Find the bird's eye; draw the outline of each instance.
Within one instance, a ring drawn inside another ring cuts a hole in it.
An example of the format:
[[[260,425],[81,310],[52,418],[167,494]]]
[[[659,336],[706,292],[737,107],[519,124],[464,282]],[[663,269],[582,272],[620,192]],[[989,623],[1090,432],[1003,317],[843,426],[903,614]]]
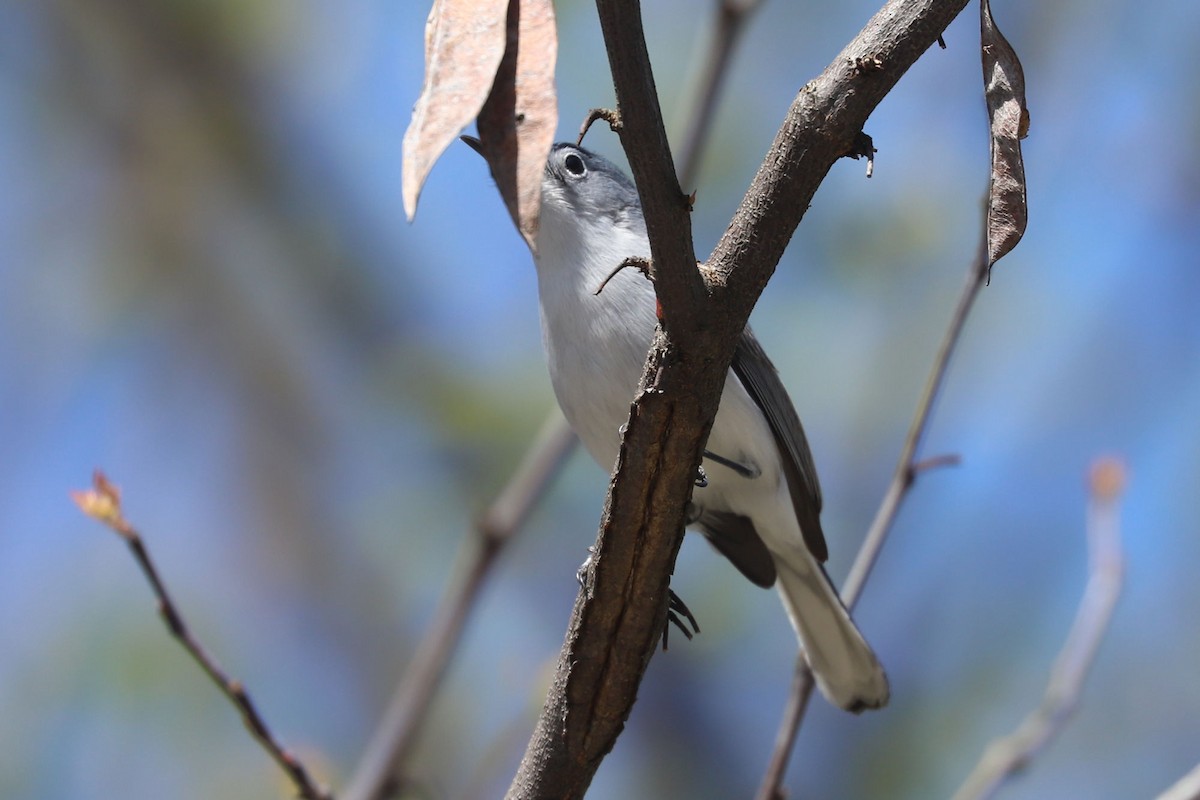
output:
[[[587,170],[586,166],[581,156],[575,153],[569,153],[564,159],[563,163],[566,170],[573,176],[578,177],[582,177],[586,174]]]

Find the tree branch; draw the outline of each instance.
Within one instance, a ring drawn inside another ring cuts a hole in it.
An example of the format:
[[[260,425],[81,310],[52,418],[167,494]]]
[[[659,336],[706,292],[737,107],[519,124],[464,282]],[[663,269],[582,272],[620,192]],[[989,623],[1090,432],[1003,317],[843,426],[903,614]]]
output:
[[[1072,627],[1051,671],[1049,682],[1040,705],[1030,713],[1015,731],[990,743],[980,760],[954,796],[954,800],[984,800],[993,796],[1003,782],[1024,766],[1060,732],[1078,704],[1084,682],[1108,627],[1123,583],[1124,563],[1119,524],[1119,499],[1125,484],[1125,469],[1115,458],[1099,459],[1092,467],[1090,478],[1090,498],[1086,528],[1089,556],[1089,578]]]
[[[396,689],[384,717],[370,741],[345,794],[346,800],[374,800],[388,796],[404,780],[400,772],[427,714],[428,708],[459,638],[468,612],[500,548],[487,543],[506,543],[520,527],[578,441],[557,408],[550,413],[518,469],[484,515],[477,530],[479,538],[462,557],[467,564],[458,588],[447,595],[400,685]],[[762,0],[723,0],[717,9],[717,32],[711,47],[714,55],[700,84],[698,100],[692,104],[690,118],[686,126],[688,141],[681,155],[683,180],[689,183],[695,180],[695,171],[706,140],[728,62],[747,17]]]
[[[581,797],[622,729],[665,620],[669,576],[683,533],[684,510],[737,340],[753,306],[822,179],[837,158],[848,151],[871,110],[965,5],[966,0],[911,0],[889,3],[821,76],[800,93],[729,230],[718,245],[704,276],[696,269],[687,204],[674,173],[635,0],[597,0],[616,90],[621,138],[639,190],[651,242],[655,282],[665,317],[655,338],[620,451],[586,587],[578,596],[552,687],[508,798]],[[855,70],[854,57],[878,58],[878,71]]]
[[[694,99],[690,104],[691,116],[680,131],[683,141],[677,162],[680,181],[685,190],[693,188],[705,142],[716,110],[732,55],[751,15],[761,4],[763,0],[717,0],[713,36],[698,65],[703,74],[696,84]]]
[[[703,281],[696,267],[689,204],[676,176],[643,32],[639,2],[635,0],[596,0],[616,91],[617,111],[622,123],[619,132],[639,194],[650,240],[652,267],[655,284],[664,313],[664,324],[669,331],[677,313],[694,313],[703,309],[706,294]]]
[[[312,778],[303,763],[277,741],[240,681],[229,677],[191,632],[156,568],[139,533],[123,515],[119,490],[98,470],[94,475],[92,489],[72,493],[72,498],[84,513],[109,527],[125,541],[151,587],[158,602],[158,610],[168,630],[238,711],[247,730],[287,775],[294,785],[298,797],[308,800],[332,800],[332,795]]]
[[[343,800],[382,800],[395,794],[406,783],[402,769],[411,752],[482,586],[502,550],[522,527],[577,440],[557,408],[547,418],[515,473],[479,520],[475,535],[465,543],[459,559],[463,566],[455,589],[448,591],[393,696],[381,722],[371,738],[348,787]]]
[[[951,356],[960,338],[968,315],[987,278],[986,239],[982,238],[948,327],[944,335],[916,410],[891,481],[874,519],[852,565],[841,594],[843,602],[848,609],[853,609],[895,520],[901,503],[914,483],[917,475],[924,470],[957,463],[957,456],[942,456],[917,463],[917,452],[929,422],[935,402],[948,369]],[[814,686],[811,670],[802,654],[797,660],[791,695],[778,731],[775,746],[766,772],[755,800],[773,800],[778,797],[789,759]]]
[[[731,223],[708,261],[710,290],[721,299],[726,314],[745,318],[768,280],[818,188],[835,161],[854,150],[855,140],[875,107],[966,5],[966,0],[894,0],[885,4],[824,71],[799,92]],[[869,59],[877,68],[861,70],[862,59]]]

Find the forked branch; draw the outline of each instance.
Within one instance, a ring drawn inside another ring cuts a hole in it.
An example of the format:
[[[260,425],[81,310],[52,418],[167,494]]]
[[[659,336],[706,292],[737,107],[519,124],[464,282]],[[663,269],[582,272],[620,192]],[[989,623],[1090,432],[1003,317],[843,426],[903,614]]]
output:
[[[508,797],[581,797],[622,729],[665,620],[668,580],[682,536],[685,506],[737,340],[756,301],[820,183],[834,162],[849,150],[871,111],[960,11],[967,0],[903,0],[887,4],[818,79],[802,89],[730,227],[701,275],[693,255],[687,199],[676,181],[643,35],[638,3],[631,0],[597,0],[616,91],[621,139],[637,184],[650,236],[655,283],[664,312],[663,328],[655,338],[622,445],[586,589],[577,600],[553,685]],[[855,70],[855,57],[878,58],[878,70]]]

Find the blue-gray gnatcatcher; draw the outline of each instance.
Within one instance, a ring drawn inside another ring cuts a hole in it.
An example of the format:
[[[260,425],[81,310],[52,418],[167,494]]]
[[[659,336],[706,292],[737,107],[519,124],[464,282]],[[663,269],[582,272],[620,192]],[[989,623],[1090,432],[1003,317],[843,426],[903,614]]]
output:
[[[819,519],[822,500],[812,456],[799,419],[772,363],[747,327],[738,345],[707,445],[704,467],[707,484],[695,489],[689,519],[750,581],[766,588],[776,583],[822,694],[835,705],[856,712],[885,705],[890,691],[881,664],[854,624],[821,564],[828,555]],[[544,172],[536,263],[544,344],[554,391],[564,414],[594,459],[607,470],[617,461],[621,435],[657,323],[655,293],[651,283],[634,269],[612,272],[629,257],[650,258],[649,241],[635,185],[611,162],[578,146],[562,143],[553,146]]]

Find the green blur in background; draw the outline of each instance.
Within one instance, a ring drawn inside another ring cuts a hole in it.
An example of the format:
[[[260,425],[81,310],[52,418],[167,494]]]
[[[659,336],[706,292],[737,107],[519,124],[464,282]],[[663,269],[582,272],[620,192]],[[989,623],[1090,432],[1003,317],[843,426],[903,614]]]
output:
[[[414,225],[400,211],[400,142],[421,82],[424,2],[181,2],[48,0],[0,4],[0,492],[0,790],[3,798],[253,798],[290,796],[287,784],[157,619],[151,593],[119,539],[83,517],[67,499],[100,466],[113,478],[196,633],[249,689],[277,734],[335,788],[343,786],[443,592],[476,519],[513,470],[553,402],[541,357],[533,266],[477,156],[455,144],[432,172]],[[1009,731],[1037,703],[1086,581],[1084,473],[1096,455],[1119,453],[1132,474],[1123,513],[1128,585],[1075,719],[1004,793],[1005,798],[1151,798],[1200,761],[1200,581],[1200,172],[1199,5],[997,1],[992,11],[1024,62],[1033,126],[1025,147],[1031,213],[1027,239],[998,266],[969,323],[922,453],[959,453],[962,466],[924,475],[909,498],[855,616],[890,671],[894,700],[885,711],[856,718],[814,701],[786,781],[793,798],[929,798],[949,796],[993,737]],[[868,122],[879,155],[870,181],[860,161],[835,164],[752,319],[804,418],[822,477],[833,577],[842,579],[882,495],[976,242],[988,160],[975,5],[969,7]],[[699,539],[688,537],[672,583],[699,617],[704,634],[654,657],[628,728],[592,785],[591,798],[730,798],[751,796],[766,765],[791,676],[796,641],[774,594],[754,589]],[[606,476],[577,453],[489,580],[413,761],[414,797],[485,798],[503,794],[533,726],[577,590],[574,574],[596,532]],[[696,250],[706,254],[723,230],[795,93],[836,55],[877,6],[766,1],[748,27],[696,186]],[[710,27],[712,3],[646,3],[647,36],[674,141]],[[560,2],[560,136],[570,139],[588,108],[613,104],[606,59],[592,6]],[[597,128],[588,145],[618,159],[618,141]]]

